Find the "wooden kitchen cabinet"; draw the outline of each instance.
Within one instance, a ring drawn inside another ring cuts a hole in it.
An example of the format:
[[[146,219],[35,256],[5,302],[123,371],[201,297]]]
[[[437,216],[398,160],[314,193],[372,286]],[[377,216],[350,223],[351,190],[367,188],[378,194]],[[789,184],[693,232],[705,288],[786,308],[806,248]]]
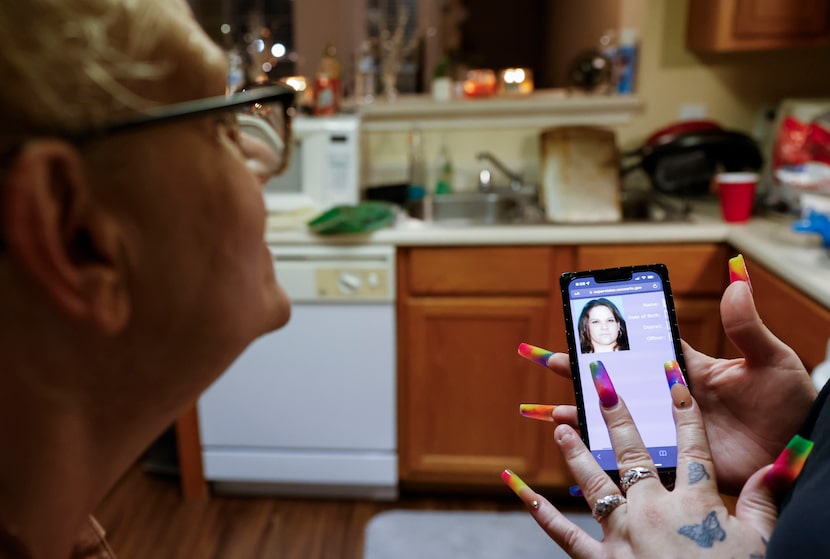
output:
[[[773,333],[796,351],[808,371],[812,371],[815,366],[824,360],[828,341],[830,337],[830,311],[783,281],[758,263],[747,258],[746,263],[753,290],[753,296],[758,313],[765,324]]]
[[[569,247],[505,247],[431,248],[398,249],[399,393],[399,429],[400,477],[403,484],[470,488],[501,487],[500,472],[509,467],[535,486],[565,490],[573,482],[552,440],[552,425],[519,417],[519,403],[573,403],[571,383],[518,356],[515,350],[521,341],[561,351],[566,345],[557,276],[573,266],[573,249]]]
[[[510,467],[532,486],[563,493],[573,481],[552,439],[552,425],[519,417],[519,403],[574,403],[571,381],[561,378],[515,355],[520,341],[559,351],[567,349],[558,276],[565,271],[661,262],[669,266],[681,333],[694,347],[711,355],[719,355],[723,337],[719,314],[719,300],[727,279],[728,249],[720,244],[691,244],[604,245],[575,247],[437,247],[398,249],[399,431],[400,477],[403,484],[475,488],[500,487],[499,471]]]
[[[687,36],[687,45],[691,50],[719,52],[757,50],[770,50],[797,47],[830,45],[830,0],[689,0]]]

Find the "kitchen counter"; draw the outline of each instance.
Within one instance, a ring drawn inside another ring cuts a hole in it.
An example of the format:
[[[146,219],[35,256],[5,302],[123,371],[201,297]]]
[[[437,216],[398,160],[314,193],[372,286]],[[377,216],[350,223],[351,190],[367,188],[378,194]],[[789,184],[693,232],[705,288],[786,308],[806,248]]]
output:
[[[821,239],[816,235],[795,234],[791,229],[792,218],[768,218],[766,219],[754,219],[746,225],[730,227],[725,240],[746,256],[761,264],[785,281],[826,308],[830,309],[830,259],[826,250],[822,248]]]
[[[830,260],[817,235],[796,234],[791,230],[792,216],[755,217],[745,224],[733,225],[722,222],[713,206],[697,206],[688,221],[665,223],[632,223],[589,225],[561,225],[557,224],[453,227],[433,225],[414,220],[405,221],[394,228],[381,230],[369,235],[316,236],[304,231],[268,231],[267,242],[281,245],[309,245],[345,246],[364,244],[385,244],[397,246],[545,245],[566,245],[654,243],[727,242],[746,256],[763,265],[782,279],[830,310]]]

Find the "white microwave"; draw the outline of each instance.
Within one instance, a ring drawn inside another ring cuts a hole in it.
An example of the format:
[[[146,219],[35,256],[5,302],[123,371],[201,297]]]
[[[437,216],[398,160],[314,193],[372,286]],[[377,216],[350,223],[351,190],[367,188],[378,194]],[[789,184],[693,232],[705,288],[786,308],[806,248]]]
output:
[[[293,141],[289,164],[280,176],[271,178],[265,185],[264,192],[266,207],[271,214],[282,214],[306,211],[322,211],[341,204],[357,204],[360,194],[360,118],[355,115],[338,115],[327,117],[317,117],[300,115],[292,121]]]

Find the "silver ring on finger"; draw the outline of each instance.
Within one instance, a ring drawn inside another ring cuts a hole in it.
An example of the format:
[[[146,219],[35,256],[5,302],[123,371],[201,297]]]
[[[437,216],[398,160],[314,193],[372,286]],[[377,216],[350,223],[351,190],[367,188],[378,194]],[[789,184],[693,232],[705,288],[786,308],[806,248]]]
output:
[[[620,484],[623,494],[627,494],[628,490],[636,483],[641,480],[650,477],[657,477],[656,473],[652,470],[644,467],[635,467],[626,471],[620,478]]]
[[[626,498],[619,494],[611,494],[600,498],[596,502],[593,508],[593,517],[599,522],[601,521],[618,507],[626,502]]]

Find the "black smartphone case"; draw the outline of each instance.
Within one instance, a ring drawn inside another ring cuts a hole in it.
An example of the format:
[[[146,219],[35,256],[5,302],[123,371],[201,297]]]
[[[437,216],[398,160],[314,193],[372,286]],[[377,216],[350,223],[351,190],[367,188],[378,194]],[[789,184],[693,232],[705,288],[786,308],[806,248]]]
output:
[[[571,316],[571,300],[569,288],[572,281],[581,277],[592,278],[599,283],[608,283],[631,279],[634,272],[654,272],[660,277],[666,302],[675,355],[686,383],[689,385],[680,339],[680,335],[667,267],[661,263],[569,272],[563,273],[560,277],[560,287],[563,303],[563,310],[569,353],[571,372],[577,405],[578,417],[581,436],[585,444],[590,448],[584,404],[584,396],[579,369],[577,344]],[[672,486],[674,482],[675,467],[657,469],[665,486]],[[619,472],[615,470],[605,470],[615,481],[619,481]]]

